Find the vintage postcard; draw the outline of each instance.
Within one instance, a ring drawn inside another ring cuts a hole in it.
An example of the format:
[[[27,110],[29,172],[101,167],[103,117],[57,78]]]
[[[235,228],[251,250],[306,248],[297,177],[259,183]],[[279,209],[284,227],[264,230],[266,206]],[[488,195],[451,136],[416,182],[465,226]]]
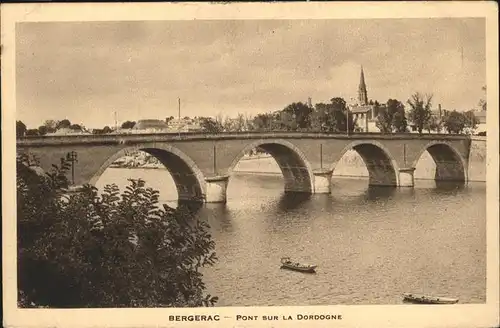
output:
[[[494,327],[499,325],[498,102],[498,7],[494,2],[372,3],[303,3],[236,3],[10,4],[1,6],[3,288],[4,327]]]

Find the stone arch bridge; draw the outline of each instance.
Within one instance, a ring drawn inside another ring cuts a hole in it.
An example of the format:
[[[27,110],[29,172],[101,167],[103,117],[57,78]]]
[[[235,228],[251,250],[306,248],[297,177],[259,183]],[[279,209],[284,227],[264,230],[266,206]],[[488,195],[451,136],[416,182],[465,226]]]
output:
[[[468,162],[471,142],[470,137],[461,135],[413,134],[356,134],[348,135],[313,133],[270,132],[206,134],[202,133],[168,134],[90,135],[31,137],[17,140],[17,154],[24,153],[35,155],[44,171],[50,169],[51,165],[59,163],[61,158],[73,151],[78,154],[78,162],[74,163],[75,181],[76,186],[88,183],[94,184],[109,165],[132,150],[142,150],[156,157],[169,170],[176,184],[179,200],[186,201],[226,202],[226,189],[232,170],[244,154],[257,147],[264,149],[276,160],[283,174],[286,192],[331,193],[331,177],[337,163],[347,151],[353,149],[362,157],[368,169],[370,185],[387,186],[414,187],[413,173],[420,157],[425,151],[429,152],[436,164],[435,180],[467,181]]]

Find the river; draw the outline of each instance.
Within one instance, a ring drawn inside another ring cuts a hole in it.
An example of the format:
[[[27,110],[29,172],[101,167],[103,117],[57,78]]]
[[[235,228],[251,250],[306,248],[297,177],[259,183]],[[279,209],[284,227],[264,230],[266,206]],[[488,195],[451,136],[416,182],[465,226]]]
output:
[[[431,180],[416,180],[415,188],[368,187],[368,179],[334,177],[331,195],[284,195],[282,176],[243,174],[239,173],[230,177],[227,204],[204,204],[196,215],[210,224],[219,260],[215,266],[203,269],[207,292],[220,298],[217,306],[289,306],[351,304],[397,304],[402,302],[401,293],[407,292],[456,297],[463,303],[484,303],[486,299],[486,188],[483,182],[470,182],[465,186],[450,185],[438,186]],[[175,206],[177,197],[172,178],[166,170],[130,169],[110,169],[106,170],[97,183],[98,188],[114,182],[123,189],[129,178],[142,178],[153,188],[160,190],[161,201]],[[300,261],[318,264],[317,274],[306,274],[280,269],[280,256],[289,256]]]

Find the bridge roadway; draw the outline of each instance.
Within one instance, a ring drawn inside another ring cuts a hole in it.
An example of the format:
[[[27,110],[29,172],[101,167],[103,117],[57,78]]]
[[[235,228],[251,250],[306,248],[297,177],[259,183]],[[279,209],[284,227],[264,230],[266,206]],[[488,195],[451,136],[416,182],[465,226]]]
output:
[[[75,164],[75,185],[94,184],[107,167],[117,159],[135,150],[142,150],[156,157],[170,172],[175,182],[180,200],[187,201],[225,202],[227,186],[232,170],[244,154],[258,146],[274,157],[284,175],[285,192],[331,193],[331,177],[337,163],[348,150],[354,149],[363,159],[368,169],[370,185],[387,186],[414,187],[413,174],[417,163],[423,153],[428,151],[436,163],[435,180],[467,181],[467,176],[471,139],[465,135],[429,134],[381,134],[369,133],[339,134],[288,132],[242,132],[210,134],[201,133],[76,135],[29,137],[17,139],[17,153],[33,154],[42,170],[49,170],[52,164],[56,164],[71,151],[77,152],[78,160]]]

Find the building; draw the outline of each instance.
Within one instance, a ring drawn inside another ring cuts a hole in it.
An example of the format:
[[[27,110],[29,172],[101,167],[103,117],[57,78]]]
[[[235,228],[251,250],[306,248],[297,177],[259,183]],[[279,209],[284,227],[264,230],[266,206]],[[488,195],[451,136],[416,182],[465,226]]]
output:
[[[202,129],[200,125],[197,121],[191,119],[186,118],[182,119],[173,119],[165,121],[158,119],[145,119],[137,121],[133,128],[129,129],[119,129],[115,132],[122,134],[130,134],[153,133],[186,132],[190,132],[201,131]]]
[[[145,120],[140,120],[136,123],[132,129],[132,133],[151,133],[164,132],[168,132],[168,126],[163,120],[153,119],[143,119]]]
[[[369,102],[366,84],[363,67],[361,67],[360,82],[358,88],[358,93],[357,102],[349,106],[349,109],[352,114],[355,121],[360,132],[375,132],[377,131],[375,122],[378,114],[382,109],[383,111],[384,106],[375,106],[374,102]]]
[[[84,128],[80,130],[67,128],[59,128],[55,132],[51,132],[44,134],[47,136],[67,135],[86,135],[91,134],[91,132]]]
[[[197,120],[192,119],[185,117],[187,118],[181,118],[175,119],[175,118],[168,121],[168,130],[171,132],[198,132],[203,130],[201,126]]]
[[[477,118],[479,122],[478,124],[486,124],[487,112],[486,110],[478,110],[474,111],[475,118]]]
[[[487,128],[487,122],[486,124],[487,115],[487,111],[482,109],[474,111],[475,118],[476,117],[477,118],[479,122],[475,130],[476,133],[482,133],[486,132]]]

